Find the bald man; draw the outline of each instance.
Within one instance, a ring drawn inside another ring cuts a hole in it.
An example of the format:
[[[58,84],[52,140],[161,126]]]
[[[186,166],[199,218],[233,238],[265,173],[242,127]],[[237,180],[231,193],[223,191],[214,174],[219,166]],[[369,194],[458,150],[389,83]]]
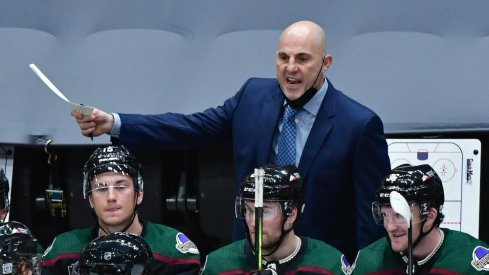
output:
[[[325,31],[312,21],[299,21],[287,27],[282,33],[279,40],[276,59],[276,79],[250,78],[233,97],[226,100],[223,105],[188,115],[169,113],[153,115],[110,113],[95,109],[91,115],[84,116],[80,113],[72,112],[84,136],[111,135],[111,141],[131,147],[159,149],[201,147],[232,142],[236,170],[235,193],[245,176],[255,168],[269,164],[295,164],[306,183],[306,203],[296,231],[301,235],[322,240],[336,247],[351,259],[359,249],[379,238],[383,233],[371,218],[371,200],[384,175],[391,171],[382,121],[374,112],[335,89],[325,75],[334,60],[327,52]],[[233,239],[242,239],[245,235],[242,223],[235,221]],[[286,125],[284,115],[293,113],[291,122]]]

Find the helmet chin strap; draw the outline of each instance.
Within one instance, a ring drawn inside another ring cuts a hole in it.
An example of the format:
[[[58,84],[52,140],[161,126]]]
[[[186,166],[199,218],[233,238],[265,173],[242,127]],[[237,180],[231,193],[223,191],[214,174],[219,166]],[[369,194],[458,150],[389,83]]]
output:
[[[285,236],[291,232],[292,228],[288,230],[285,230],[284,227],[286,220],[285,218],[284,221],[282,223],[282,229],[280,237],[276,244],[274,248],[270,253],[262,255],[265,256],[269,256],[274,254],[278,249],[281,245]]]
[[[293,100],[289,99],[285,96],[285,99],[289,106],[290,106],[294,109],[299,109],[301,108],[317,93],[318,89],[314,88],[314,86],[318,80],[321,74],[322,68],[324,61],[325,57],[323,57],[321,64],[321,66],[317,76],[314,82],[311,87],[304,92],[299,98]]]
[[[417,239],[413,244],[413,249],[417,246],[422,239],[427,235],[435,228],[435,224],[431,225],[433,226],[426,232],[427,233],[423,232],[424,223],[425,225],[426,221],[426,220],[422,222],[420,230],[420,233]]]
[[[282,243],[285,236],[291,232],[293,228],[293,226],[291,229],[287,230],[284,229],[284,226],[287,219],[287,216],[285,216],[285,218],[282,223],[282,229],[280,237],[276,244],[271,252],[267,254],[263,254],[264,258],[265,256],[269,256],[275,253]],[[246,222],[244,222],[245,224],[246,230],[247,240],[251,248],[252,247],[254,250],[254,247],[251,241],[250,233],[249,232],[249,228]]]

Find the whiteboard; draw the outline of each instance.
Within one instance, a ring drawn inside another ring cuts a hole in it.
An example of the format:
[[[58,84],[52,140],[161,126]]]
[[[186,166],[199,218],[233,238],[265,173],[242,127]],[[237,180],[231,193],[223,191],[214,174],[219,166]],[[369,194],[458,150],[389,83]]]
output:
[[[443,183],[445,198],[445,203],[442,210],[445,217],[441,225],[443,227],[465,232],[477,238],[479,233],[479,226],[481,155],[481,142],[477,139],[387,139],[389,153],[392,169],[402,164],[407,163],[413,165],[430,164],[440,177]]]

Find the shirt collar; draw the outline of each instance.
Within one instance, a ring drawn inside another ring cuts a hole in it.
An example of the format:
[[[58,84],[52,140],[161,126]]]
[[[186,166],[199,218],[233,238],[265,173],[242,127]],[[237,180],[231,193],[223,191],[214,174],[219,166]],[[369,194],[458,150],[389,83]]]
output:
[[[316,116],[318,112],[325,95],[328,89],[329,84],[328,83],[326,79],[325,79],[323,84],[319,90],[303,107],[306,111],[315,116]]]

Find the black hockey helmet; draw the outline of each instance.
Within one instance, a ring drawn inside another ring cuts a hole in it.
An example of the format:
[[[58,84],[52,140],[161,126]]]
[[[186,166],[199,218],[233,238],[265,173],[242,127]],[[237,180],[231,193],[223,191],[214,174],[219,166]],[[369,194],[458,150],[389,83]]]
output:
[[[117,232],[110,234],[101,236],[95,239],[86,246],[82,252],[75,271],[78,274],[121,274],[125,275],[140,274],[151,274],[151,264],[153,259],[152,252],[149,246],[142,237],[126,232]]]
[[[263,183],[263,201],[276,201],[281,204],[284,215],[289,216],[291,215],[293,206],[297,207],[299,216],[302,211],[305,199],[305,195],[304,184],[297,169],[294,165],[288,165],[284,166],[269,166],[264,168]],[[236,217],[241,218],[245,218],[245,213],[244,200],[254,200],[255,196],[255,175],[253,171],[252,173],[248,175],[240,185],[239,194],[235,202]]]
[[[9,182],[2,168],[0,168],[0,209],[5,209],[5,213],[6,215],[9,211]]]
[[[41,256],[37,249],[38,245],[37,239],[33,236],[27,226],[19,222],[13,221],[0,223],[0,266],[2,266],[2,274],[17,274],[19,268],[26,267],[30,269],[33,274],[40,274],[41,270],[40,263]]]
[[[397,191],[409,202],[415,203],[420,206],[421,213],[426,214],[432,206],[438,210],[439,223],[443,217],[441,213],[442,207],[444,203],[444,192],[441,179],[431,166],[427,164],[413,166],[409,164],[403,164],[393,169],[383,180],[380,187],[377,191],[375,195],[374,207],[379,207],[385,204],[390,204],[390,193],[393,191]]]
[[[91,190],[91,180],[97,175],[103,172],[107,172],[111,171],[129,175],[133,177],[135,188],[139,191],[143,191],[143,180],[140,171],[140,164],[132,153],[123,146],[108,146],[101,148],[97,148],[92,154],[84,166],[83,175],[84,173],[83,188],[84,199],[87,197]]]

